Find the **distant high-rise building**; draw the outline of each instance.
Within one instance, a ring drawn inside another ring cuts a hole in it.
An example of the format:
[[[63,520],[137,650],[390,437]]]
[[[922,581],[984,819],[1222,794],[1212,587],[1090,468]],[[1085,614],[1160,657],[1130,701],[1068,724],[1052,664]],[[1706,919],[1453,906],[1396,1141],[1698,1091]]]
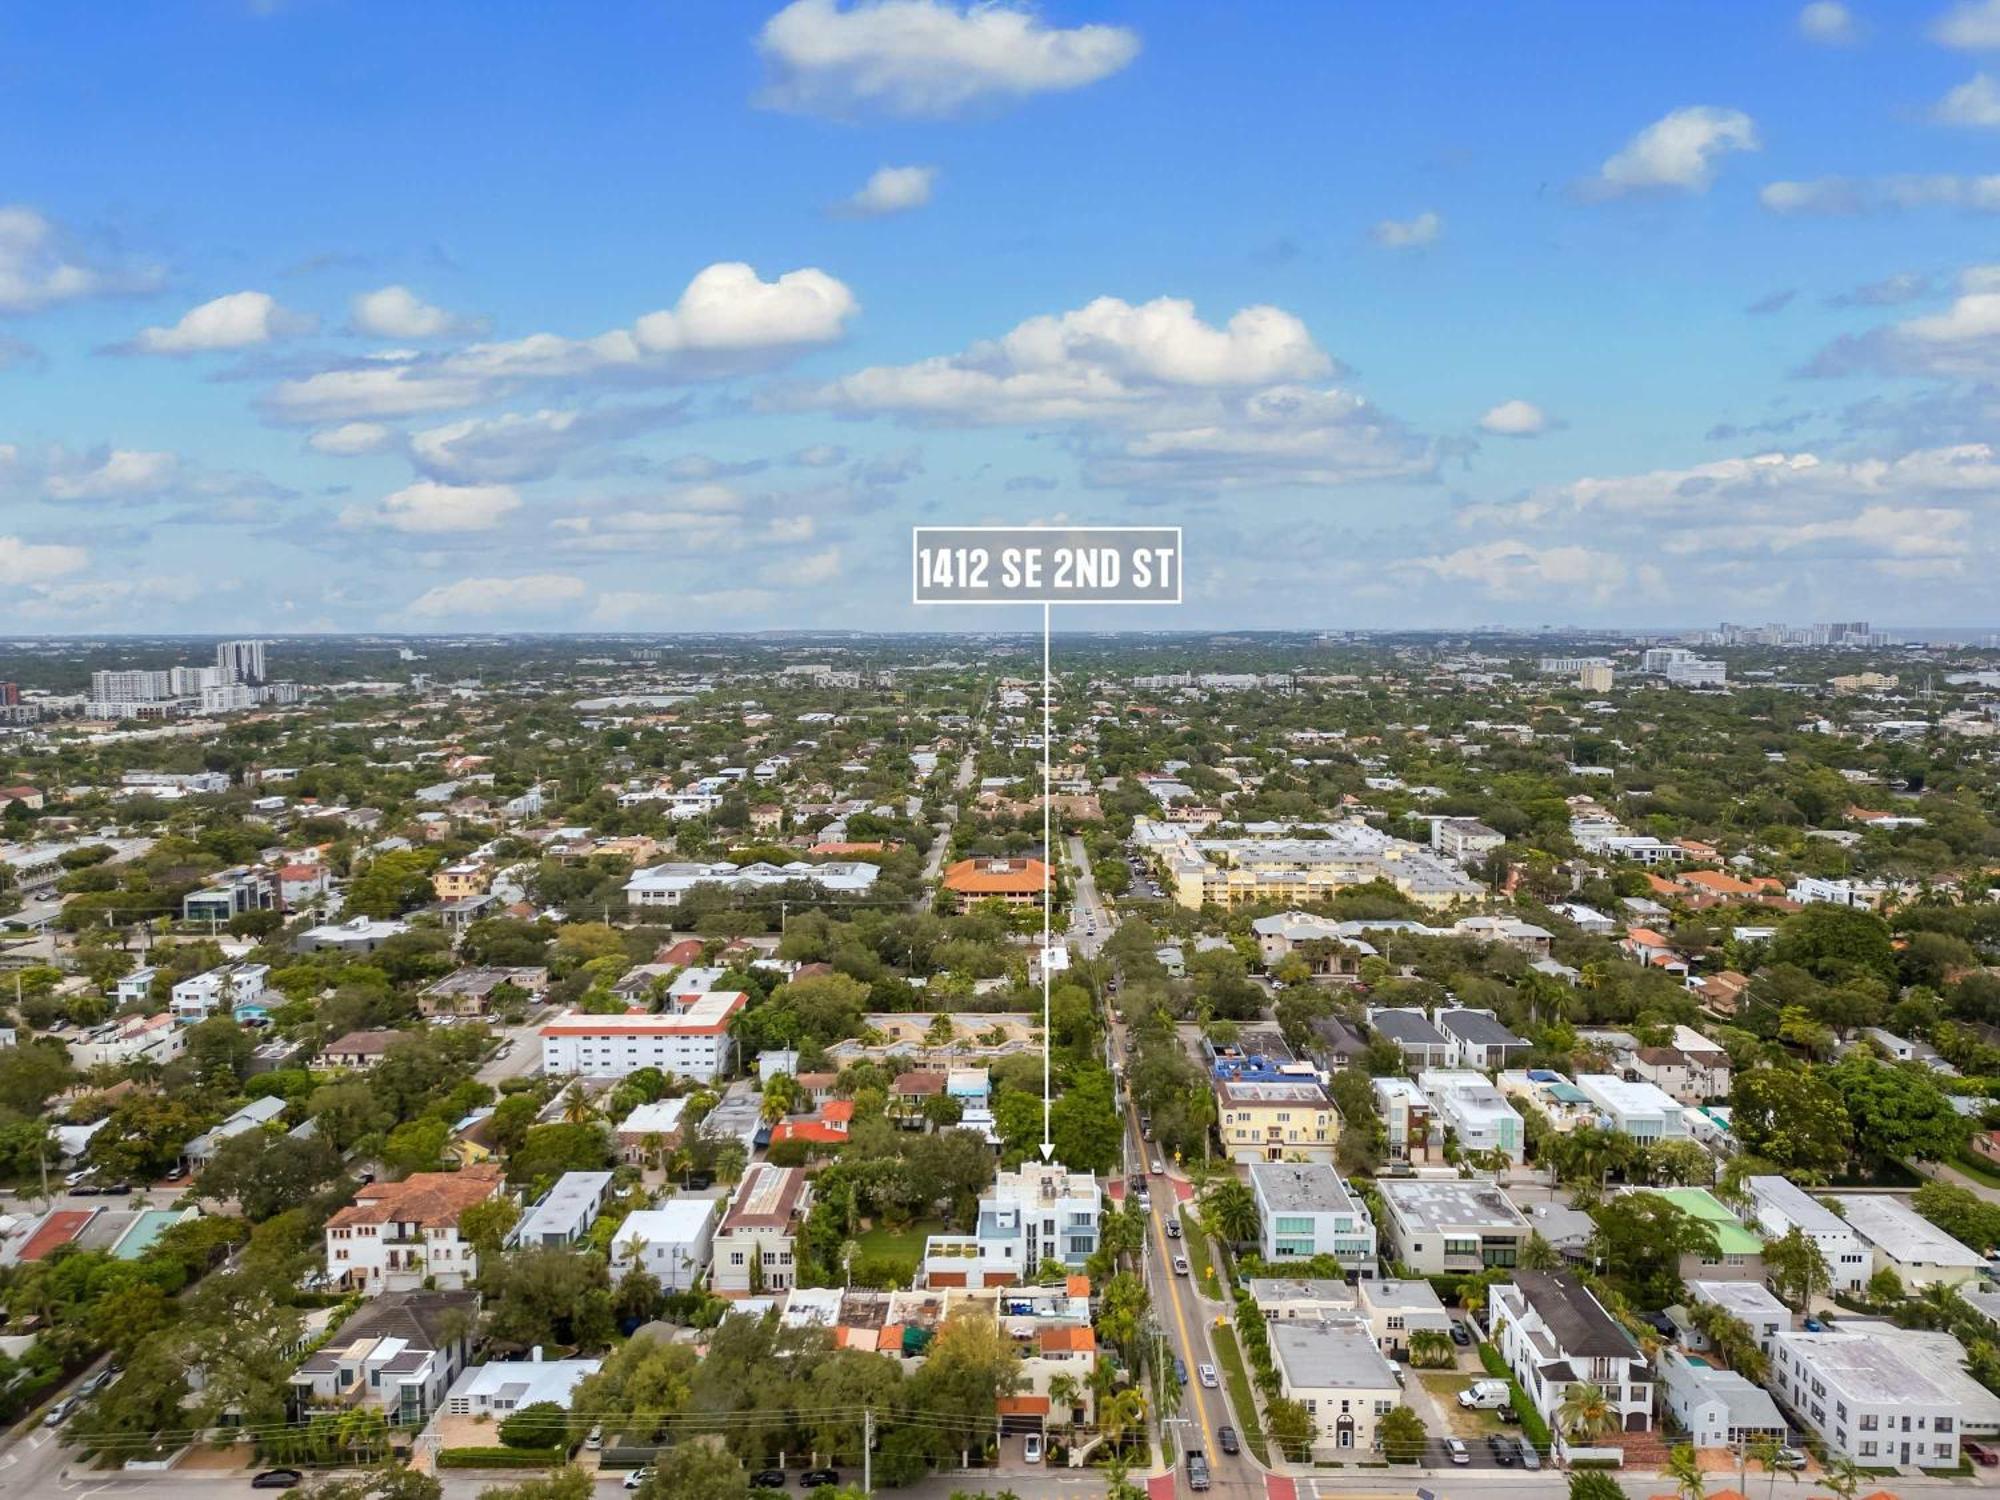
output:
[[[205,690],[222,684],[221,668],[217,667],[174,667],[169,670],[171,694],[176,697],[198,697]]]
[[[261,640],[220,641],[217,648],[217,667],[223,685],[239,683],[259,685],[266,680],[266,642]]]
[[[18,684],[14,682],[0,682],[0,706],[12,707],[20,704],[20,698]]]
[[[160,670],[131,669],[127,670],[99,670],[92,673],[91,700],[102,703],[139,703],[156,701],[172,695],[171,673]]]

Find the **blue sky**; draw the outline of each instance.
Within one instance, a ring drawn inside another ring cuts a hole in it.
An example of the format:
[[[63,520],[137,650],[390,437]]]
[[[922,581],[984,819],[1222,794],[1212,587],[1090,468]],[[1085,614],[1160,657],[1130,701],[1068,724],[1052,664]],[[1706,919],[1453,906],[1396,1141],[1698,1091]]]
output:
[[[15,631],[904,627],[1003,623],[904,606],[911,523],[1176,522],[1187,528],[1189,599],[1174,619],[1078,615],[1074,623],[1335,627],[1866,618],[1911,625],[1991,624],[2000,394],[2000,3],[1248,5],[1057,3],[1031,9],[918,0],[524,6],[197,0],[102,17],[68,6],[0,16],[0,627]]]

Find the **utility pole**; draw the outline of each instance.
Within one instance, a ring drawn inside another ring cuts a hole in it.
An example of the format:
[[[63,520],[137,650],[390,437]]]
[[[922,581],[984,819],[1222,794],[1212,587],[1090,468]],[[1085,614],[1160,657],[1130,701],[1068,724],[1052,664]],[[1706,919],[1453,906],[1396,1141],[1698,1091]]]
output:
[[[864,1496],[872,1495],[872,1451],[874,1428],[872,1406],[864,1409],[863,1479],[862,1490]]]

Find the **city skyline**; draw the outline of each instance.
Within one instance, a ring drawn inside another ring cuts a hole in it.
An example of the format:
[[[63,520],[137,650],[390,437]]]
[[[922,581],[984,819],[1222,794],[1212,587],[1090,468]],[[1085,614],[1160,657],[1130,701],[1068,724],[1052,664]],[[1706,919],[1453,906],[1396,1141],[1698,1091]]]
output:
[[[321,0],[221,0],[101,26],[54,10],[0,23],[0,629],[9,635],[1014,630],[1014,612],[908,605],[912,524],[1179,524],[1187,535],[1186,602],[1145,629],[1713,629],[1716,621],[1875,619],[1886,630],[1983,633],[1996,540],[2000,277],[1979,231],[2000,205],[2000,0],[1607,10],[1560,6],[1236,10],[1092,0],[1015,9],[925,0],[613,6],[555,19],[445,4],[414,13]],[[1128,616],[1063,609],[1056,629],[1132,629]]]

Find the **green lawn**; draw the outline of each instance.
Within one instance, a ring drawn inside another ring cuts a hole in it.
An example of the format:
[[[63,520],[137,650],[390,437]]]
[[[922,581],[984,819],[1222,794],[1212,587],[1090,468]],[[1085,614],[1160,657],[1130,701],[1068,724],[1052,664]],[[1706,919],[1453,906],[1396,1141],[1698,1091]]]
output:
[[[1971,1155],[1970,1151],[1961,1151],[1951,1164],[1959,1172],[1989,1187],[2000,1188],[2000,1173],[1996,1173],[1992,1166]]]
[[[1234,1412],[1239,1435],[1260,1463],[1269,1463],[1266,1442],[1253,1391],[1234,1330],[1225,1325],[1212,1329],[1211,1335]]]
[[[856,1237],[860,1255],[865,1258],[878,1257],[894,1257],[914,1262],[920,1258],[928,1235],[946,1232],[946,1226],[940,1221],[921,1221],[901,1230],[878,1226],[865,1231]]]
[[[1231,1296],[1230,1288],[1221,1280],[1205,1234],[1195,1222],[1192,1213],[1182,1213],[1181,1217],[1185,1253],[1198,1288],[1212,1296],[1227,1300]]]

